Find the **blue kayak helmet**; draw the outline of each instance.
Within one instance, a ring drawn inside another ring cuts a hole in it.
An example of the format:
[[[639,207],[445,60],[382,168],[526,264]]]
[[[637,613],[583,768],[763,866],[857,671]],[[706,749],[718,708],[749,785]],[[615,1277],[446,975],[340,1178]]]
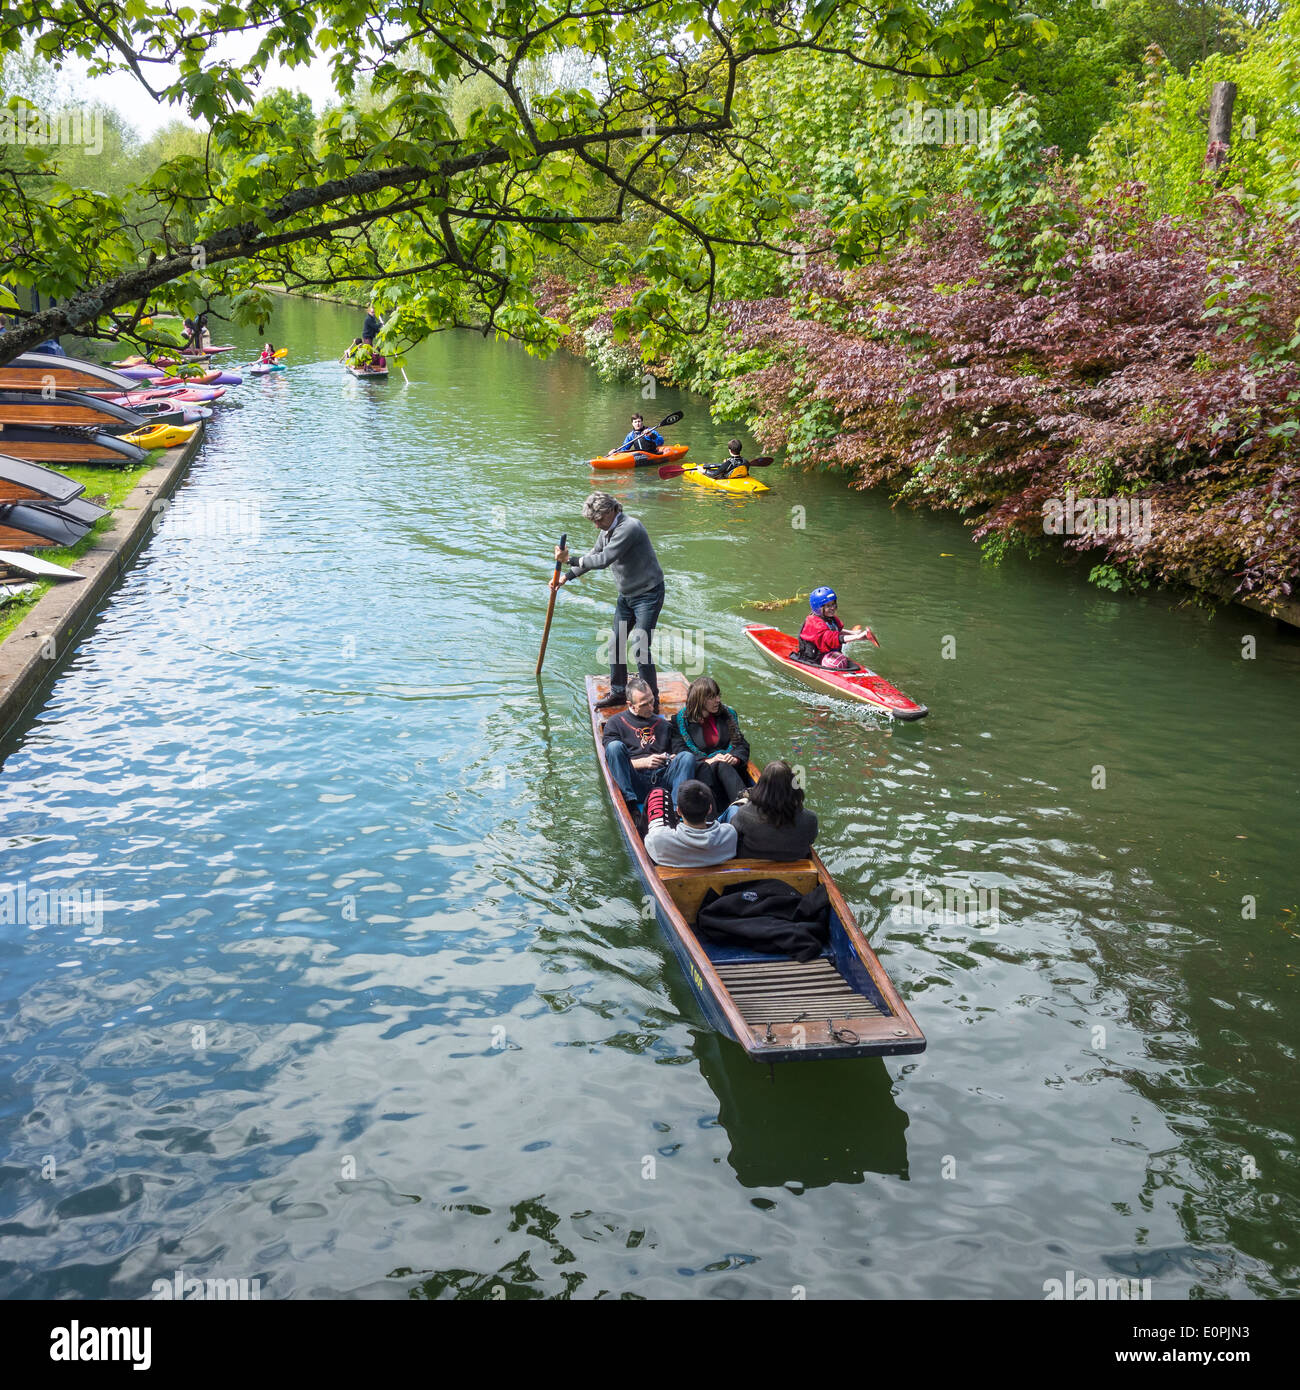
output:
[[[815,614],[819,614],[824,606],[830,603],[837,602],[836,596],[833,590],[826,586],[819,586],[812,591],[809,599],[811,611]]]

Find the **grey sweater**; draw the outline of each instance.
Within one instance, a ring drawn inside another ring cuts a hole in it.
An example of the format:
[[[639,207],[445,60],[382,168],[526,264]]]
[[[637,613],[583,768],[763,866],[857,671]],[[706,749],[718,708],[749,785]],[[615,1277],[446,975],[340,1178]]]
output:
[[[649,592],[664,582],[664,577],[648,533],[640,520],[621,513],[608,531],[601,532],[593,548],[585,555],[570,564],[567,578],[574,579],[585,572],[609,567],[617,584],[619,593],[630,598]]]

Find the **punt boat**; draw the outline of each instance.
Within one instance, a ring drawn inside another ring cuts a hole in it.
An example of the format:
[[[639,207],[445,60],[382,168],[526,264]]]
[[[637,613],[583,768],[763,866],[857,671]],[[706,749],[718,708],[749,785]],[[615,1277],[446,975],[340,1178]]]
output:
[[[0,367],[0,389],[38,391],[51,385],[57,390],[90,391],[106,390],[123,391],[135,387],[138,383],[116,370],[89,360],[54,354],[31,352],[22,354],[9,363]]]
[[[140,427],[146,421],[135,412],[106,400],[78,392],[57,390],[47,396],[40,392],[0,389],[0,424],[21,426],[90,427],[109,433],[124,433]]]
[[[0,502],[14,502],[38,500],[66,503],[80,496],[85,487],[84,483],[57,472],[24,460],[0,454]]]
[[[87,464],[109,467],[128,467],[142,462],[146,456],[144,450],[112,435],[90,430],[11,426],[0,425],[0,453],[31,462],[56,465]],[[155,419],[144,423],[158,423]]]
[[[355,377],[361,379],[386,379],[390,373],[387,366],[379,368],[364,368],[349,364],[344,364],[347,370]]]
[[[586,689],[597,758],[618,826],[638,874],[654,901],[657,920],[712,1028],[737,1042],[751,1059],[769,1062],[919,1053],[926,1047],[925,1038],[854,919],[838,887],[819,856],[787,863],[740,857],[705,869],[655,866],[603,756],[602,730],[606,718],[619,711],[595,709],[610,687],[607,677],[587,676]],[[779,879],[805,892],[824,884],[831,905],[829,944],[820,957],[805,963],[738,945],[719,945],[697,934],[693,925],[705,893],[756,879]],[[668,717],[684,704],[687,682],[680,673],[660,672],[661,712]],[[750,774],[756,779],[761,770],[751,763]]]
[[[906,721],[919,720],[928,714],[928,708],[906,696],[881,676],[864,666],[853,672],[840,672],[795,660],[793,654],[798,648],[798,639],[767,625],[748,624],[744,632],[772,662],[798,680],[816,690],[847,697],[887,712],[895,719]]]
[[[68,517],[57,511],[49,511],[32,504],[18,503],[0,505],[0,547],[9,550],[23,550],[56,546],[71,546],[84,537],[90,529],[90,524]]]

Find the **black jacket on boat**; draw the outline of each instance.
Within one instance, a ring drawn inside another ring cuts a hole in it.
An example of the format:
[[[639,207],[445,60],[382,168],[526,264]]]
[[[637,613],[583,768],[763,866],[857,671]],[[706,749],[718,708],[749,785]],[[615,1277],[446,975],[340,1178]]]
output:
[[[684,707],[676,712],[671,721],[673,753],[689,751],[702,760],[717,753],[728,753],[736,756],[741,765],[740,770],[743,774],[750,759],[750,747],[740,730],[735,710],[723,705],[716,717],[718,743],[707,744],[703,724],[688,721]]]
[[[697,929],[705,938],[725,944],[745,946],[769,954],[784,954],[803,962],[819,957],[829,940],[829,897],[823,884],[805,894],[782,880],[760,879],[729,886],[721,895],[711,889],[705,895],[697,917]]]
[[[793,824],[778,826],[764,817],[754,805],[743,801],[729,819],[741,839],[737,855],[778,861],[789,861],[807,858],[817,835],[818,823],[816,815],[805,807],[799,809]]]

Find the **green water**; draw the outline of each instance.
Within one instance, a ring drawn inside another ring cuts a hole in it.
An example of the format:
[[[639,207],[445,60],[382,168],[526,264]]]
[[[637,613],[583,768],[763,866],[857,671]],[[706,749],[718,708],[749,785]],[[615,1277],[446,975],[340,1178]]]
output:
[[[353,382],[333,361],[360,318],[335,306],[283,300],[269,336],[291,347],[291,370],[231,391],[181,493],[197,515],[243,517],[238,534],[165,524],[4,753],[0,886],[104,892],[103,926],[0,924],[0,1295],[140,1297],[172,1275],[260,1278],[262,1297],[540,1296],[1041,1298],[1049,1279],[1151,1277],[1154,1298],[1293,1295],[1296,1289],[1297,814],[1299,641],[1244,610],[1207,617],[1161,596],[1115,597],[1053,563],[982,566],[959,520],[901,512],[832,478],[767,470],[770,494],[738,500],[642,471],[603,482],[649,527],[669,579],[663,640],[718,678],[761,760],[781,754],[804,767],[823,854],[930,1042],[918,1058],[758,1067],[706,1030],[652,921],[597,782],[581,683],[600,663],[614,589],[595,575],[561,593],[540,691],[533,675],[554,538],[594,538],[579,510],[592,478],[580,461],[620,440],[640,392],[606,385],[570,356],[543,363],[465,334],[434,339],[388,384]],[[932,712],[912,726],[807,691],[769,668],[741,635],[751,604],[822,584],[881,638],[874,666]],[[998,920],[900,920],[897,895],[946,888],[997,890]],[[646,415],[688,412],[674,432],[701,459],[719,454],[734,425],[710,423],[704,402],[661,390]]]

